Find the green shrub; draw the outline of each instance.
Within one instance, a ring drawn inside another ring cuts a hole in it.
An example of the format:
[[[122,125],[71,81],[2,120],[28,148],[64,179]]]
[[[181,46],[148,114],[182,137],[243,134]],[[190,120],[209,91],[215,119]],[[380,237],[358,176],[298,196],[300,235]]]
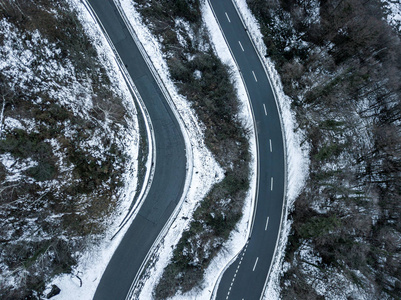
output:
[[[326,235],[330,232],[341,226],[341,222],[339,218],[335,215],[329,216],[324,215],[322,216],[316,216],[311,218],[300,227],[299,232],[300,236],[306,239],[313,237],[317,237]]]
[[[344,145],[340,144],[331,144],[323,146],[315,156],[315,159],[319,161],[323,161],[339,155],[342,151],[344,147]]]
[[[32,167],[27,170],[27,174],[35,179],[35,180],[40,181],[52,180],[57,173],[56,167],[55,167],[54,163],[48,160],[43,160],[45,161],[40,161],[37,166]]]

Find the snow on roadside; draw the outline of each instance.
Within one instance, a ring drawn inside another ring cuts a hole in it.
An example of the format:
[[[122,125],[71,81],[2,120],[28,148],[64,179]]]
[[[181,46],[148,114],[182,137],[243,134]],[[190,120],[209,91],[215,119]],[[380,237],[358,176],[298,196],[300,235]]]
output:
[[[190,216],[201,199],[203,199],[212,186],[223,178],[223,171],[204,144],[204,128],[197,119],[188,102],[185,98],[179,94],[170,77],[167,64],[163,57],[160,44],[143,23],[140,15],[133,6],[130,0],[120,0],[121,5],[127,18],[155,68],[171,97],[173,109],[175,108],[184,124],[184,129],[187,133],[187,139],[186,143],[191,145],[193,158],[193,167],[192,180],[187,194],[180,210],[176,218],[172,224],[157,252],[153,267],[149,272],[147,278],[143,283],[142,289],[134,292],[139,293],[139,299],[147,299],[151,298],[152,290],[162,274],[164,268],[168,263],[172,255],[173,245],[177,244],[183,232],[188,226],[191,220]]]
[[[148,299],[163,270],[172,254],[172,246],[177,243],[184,229],[188,226],[190,219],[185,218],[194,210],[198,201],[203,197],[213,184],[222,179],[222,171],[203,143],[203,130],[185,99],[179,95],[168,75],[168,70],[158,43],[141,21],[141,17],[132,6],[129,0],[121,0],[121,4],[130,22],[172,97],[173,101],[185,124],[193,151],[194,166],[191,185],[181,210],[166,236],[148,280],[144,284],[140,297]],[[283,116],[287,145],[288,179],[287,200],[290,208],[301,188],[308,172],[307,149],[301,150],[299,146],[300,137],[293,132],[294,120],[289,108],[289,101],[283,93],[279,77],[271,62],[265,59],[265,64],[268,69],[278,96],[278,100]],[[95,256],[91,253],[87,253],[87,257],[81,260],[80,267],[76,269],[76,273],[83,281],[83,286],[79,289],[79,279],[68,275],[58,278],[55,282],[62,290],[61,294],[53,299],[91,299],[102,274],[112,254],[123,236],[123,231],[111,242],[107,240]],[[226,252],[220,254],[212,262],[207,270],[202,290],[197,290],[189,294],[176,296],[176,299],[201,298],[210,298],[214,286],[216,282],[216,274],[220,273],[227,263],[242,247],[247,239],[249,220],[252,210],[252,199],[254,192],[255,172],[252,172],[252,189],[249,193],[244,208],[244,216],[226,244]],[[234,70],[234,79],[240,99],[243,103],[249,103],[237,69],[225,43],[208,5],[203,3],[204,20],[208,26],[215,49],[220,58]],[[83,6],[78,0],[71,0],[79,11],[84,22],[85,29],[92,32],[91,36],[97,36],[97,48],[114,64],[113,55],[98,27],[93,21]],[[279,249],[281,256],[276,260],[266,294],[271,298],[279,298],[278,283],[284,250],[290,227],[286,214],[284,221],[284,227]],[[260,52],[265,53],[262,37],[256,22],[246,5],[245,0],[236,0]],[[243,122],[249,122],[249,107],[245,104],[243,108]],[[255,144],[251,141],[253,157],[255,157]],[[112,69],[117,70],[117,66],[108,66]],[[255,170],[255,160],[251,168]],[[129,193],[134,194],[132,187]],[[114,76],[121,77],[116,72]],[[95,258],[96,264],[91,263]]]
[[[213,295],[214,290],[220,280],[220,277],[226,268],[230,263],[243,248],[248,240],[249,235],[254,202],[254,198],[256,189],[256,173],[257,163],[256,159],[257,155],[254,129],[250,102],[238,68],[225,41],[223,35],[211,9],[209,2],[205,0],[201,2],[201,7],[203,22],[208,30],[211,42],[215,52],[221,61],[228,66],[232,75],[232,79],[237,92],[237,96],[241,104],[240,113],[240,117],[244,127],[252,129],[249,135],[250,150],[252,159],[250,163],[250,188],[244,201],[243,212],[243,216],[236,226],[235,230],[230,234],[229,238],[223,246],[222,249],[212,261],[205,271],[204,281],[202,285],[202,289],[196,289],[189,293],[173,298],[176,299],[210,299]]]
[[[55,278],[49,285],[45,293],[50,292],[51,284],[57,285],[61,290],[60,294],[52,298],[57,300],[84,299],[92,299],[102,275],[111,257],[131,223],[128,223],[113,240],[109,240],[116,232],[121,221],[128,211],[132,200],[136,192],[137,182],[138,136],[138,126],[135,108],[133,104],[133,99],[122,75],[119,71],[114,54],[102,32],[98,24],[94,21],[82,2],[78,0],[69,0],[70,7],[76,10],[80,21],[87,35],[88,35],[97,51],[101,62],[109,75],[113,90],[123,101],[124,106],[131,118],[126,120],[130,136],[119,137],[124,143],[124,147],[132,159],[127,167],[124,177],[125,186],[121,191],[119,205],[118,209],[113,217],[109,218],[108,230],[105,234],[103,241],[98,245],[90,249],[83,253],[78,262],[77,266],[73,268],[72,274],[63,274]]]
[[[246,243],[249,233],[250,219],[252,215],[256,183],[256,147],[253,129],[250,135],[250,146],[252,155],[250,184],[251,188],[248,192],[244,203],[243,212],[243,216],[225,244],[223,245],[222,250],[211,262],[205,272],[204,280],[200,288],[196,288],[189,292],[184,294],[174,296],[172,299],[178,300],[195,299],[211,299],[215,287],[219,280],[219,274],[222,274],[224,270],[229,263],[241,250]],[[202,1],[201,6],[203,21],[209,33],[214,50],[222,62],[228,66],[232,73],[232,77],[238,97],[242,105],[240,112],[240,117],[245,128],[253,128],[253,120],[252,120],[249,100],[238,69],[226,44],[223,36],[207,1]],[[165,244],[163,249],[160,250],[160,258],[156,265],[155,269],[150,275],[140,295],[139,299],[149,299],[153,289],[157,283],[165,266],[166,266],[172,254],[173,248],[169,245],[175,245],[178,241],[182,232],[185,228],[186,224],[180,221],[172,225],[172,231],[167,235],[175,238]],[[185,217],[188,208],[183,208],[184,212]],[[198,197],[194,199],[200,201],[202,198]]]
[[[283,93],[279,77],[270,61],[264,60],[268,68],[278,95],[278,100],[283,116],[287,145],[288,181],[287,199],[290,208],[303,185],[308,172],[307,149],[301,150],[299,144],[300,137],[293,132],[295,120],[289,108],[290,101]],[[252,188],[249,192],[244,207],[244,216],[237,226],[224,247],[225,251],[219,254],[211,263],[206,272],[202,287],[185,294],[175,296],[174,299],[187,299],[191,298],[206,299],[211,297],[217,279],[217,275],[221,273],[232,258],[241,250],[247,239],[249,222],[251,215],[256,176],[255,171],[255,161],[253,161],[252,170]],[[243,104],[242,117],[245,124],[252,124],[249,109],[249,102],[240,75],[207,2],[202,2],[202,9],[204,21],[207,25],[215,51],[221,60],[231,68],[238,95]],[[140,293],[139,298],[150,298],[153,288],[159,279],[172,254],[172,245],[176,244],[190,220],[183,219],[195,207],[196,202],[184,205],[179,215],[166,236],[164,244],[159,250],[158,259],[150,273]],[[142,23],[140,15],[134,9],[129,0],[121,0],[122,6],[136,32],[141,32],[138,36],[173,97],[173,101],[181,100],[185,101],[181,96],[177,95],[174,87],[169,78],[166,65],[158,43]],[[284,217],[283,235],[280,242],[279,255],[272,272],[272,279],[268,284],[267,294],[274,296],[268,298],[278,298],[278,282],[284,249],[289,232],[290,224],[287,220],[288,209]],[[188,203],[201,198],[201,194],[196,192],[196,178],[187,196]],[[253,20],[252,34],[256,36],[259,30],[254,19]],[[253,157],[257,157],[253,136],[251,142]],[[262,47],[258,47],[259,51],[263,53],[263,43],[259,32],[259,37]],[[196,163],[194,163],[194,171],[197,171]],[[197,156],[194,150],[194,158]],[[248,10],[248,14],[252,16]]]
[[[291,111],[290,107],[291,99],[284,94],[280,77],[276,70],[272,61],[264,56],[266,49],[260,29],[257,21],[249,9],[245,0],[233,0],[237,7],[260,55],[262,59],[274,90],[281,114],[286,143],[287,169],[287,189],[286,198],[287,204],[282,221],[281,236],[276,251],[276,256],[274,260],[264,296],[265,299],[278,299],[280,294],[280,287],[279,283],[285,251],[285,249],[290,231],[291,222],[288,218],[288,213],[292,208],[295,200],[305,183],[309,172],[309,161],[308,156],[309,150],[308,145],[304,144],[301,148],[301,142],[303,134],[301,131],[294,132],[296,125],[295,117]]]

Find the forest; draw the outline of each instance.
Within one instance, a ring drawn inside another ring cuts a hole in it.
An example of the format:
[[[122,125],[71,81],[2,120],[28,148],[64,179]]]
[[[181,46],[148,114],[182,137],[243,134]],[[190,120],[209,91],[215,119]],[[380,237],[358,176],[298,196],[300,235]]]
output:
[[[109,73],[91,38],[86,34],[75,10],[68,3],[48,0],[32,1],[0,1],[0,209],[0,299],[42,299],[60,291],[56,286],[50,291],[45,292],[46,285],[57,275],[66,273],[79,279],[79,275],[73,270],[84,251],[101,241],[121,200],[121,192],[124,186],[124,175],[131,163],[132,158],[127,150],[131,143],[136,118],[133,108],[124,101],[124,96],[116,90]]]
[[[259,22],[267,50],[266,56],[273,60],[282,80],[285,92],[292,100],[291,106],[296,115],[299,130],[304,131],[304,142],[310,145],[310,175],[291,212],[292,228],[286,250],[281,281],[281,298],[289,299],[399,299],[401,292],[401,150],[401,134],[400,130],[401,110],[401,59],[400,32],[388,25],[382,2],[374,0],[247,0],[248,5]]]
[[[401,58],[400,31],[388,24],[383,2],[376,0],[246,0],[260,25],[267,51],[264,55],[273,61],[283,83],[284,91],[291,99],[291,107],[296,116],[298,131],[304,135],[303,143],[309,145],[310,174],[290,213],[292,227],[286,249],[281,280],[281,298],[289,299],[399,299],[401,292]],[[105,229],[118,204],[126,166],[130,159],[125,152],[131,127],[132,112],[115,91],[90,39],[85,35],[75,12],[66,4],[48,0],[10,2],[0,1],[0,63],[0,88],[1,127],[0,136],[0,219],[2,223],[0,230],[0,276],[9,280],[0,282],[0,297],[6,299],[37,299],[42,297],[46,281],[58,274],[71,272],[79,257],[78,253],[103,238]],[[194,212],[194,219],[173,252],[173,257],[154,293],[155,298],[163,299],[179,291],[188,291],[201,282],[205,270],[241,217],[243,200],[249,187],[249,160],[248,130],[237,118],[239,106],[227,67],[215,56],[202,23],[199,1],[137,0],[135,6],[160,42],[173,80],[181,93],[189,100],[205,130],[205,143],[225,171],[225,179],[214,187]],[[69,102],[62,102],[60,92],[73,91]],[[73,103],[85,103],[86,99],[94,105],[89,109]],[[25,63],[13,65],[12,57],[18,57]],[[43,68],[43,60],[51,67]]]

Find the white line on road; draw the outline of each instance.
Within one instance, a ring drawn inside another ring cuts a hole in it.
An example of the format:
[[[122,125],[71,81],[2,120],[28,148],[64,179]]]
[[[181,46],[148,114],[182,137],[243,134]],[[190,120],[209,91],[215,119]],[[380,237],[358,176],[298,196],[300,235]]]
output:
[[[269,218],[269,216],[268,216],[266,221],[265,230],[266,231],[268,226]]]
[[[242,50],[243,52],[244,50],[244,49],[240,41],[238,41],[240,46]]]
[[[270,148],[270,152],[272,152],[272,143],[270,138],[269,140]]]
[[[233,278],[229,289],[227,295],[226,299],[228,299],[231,291],[231,289],[235,280],[241,264],[246,251],[248,246],[249,240],[248,240],[244,249],[243,250],[241,260],[240,260]]]
[[[258,81],[254,72],[255,71],[252,71],[254,78],[256,82]]]
[[[267,117],[267,112],[265,104],[263,104],[265,114]]]
[[[231,21],[226,11],[225,14],[229,22],[231,23]]]
[[[257,256],[253,269],[254,272],[258,261],[258,257]]]
[[[271,177],[271,192],[273,189],[273,177]]]

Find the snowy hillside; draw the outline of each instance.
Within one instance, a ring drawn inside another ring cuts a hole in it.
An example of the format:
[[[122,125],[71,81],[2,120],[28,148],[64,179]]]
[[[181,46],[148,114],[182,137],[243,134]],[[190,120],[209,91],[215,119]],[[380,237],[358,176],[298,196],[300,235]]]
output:
[[[113,62],[94,35],[84,28],[71,4],[62,4],[45,0],[33,3],[27,1],[16,2],[3,0],[0,6],[0,175],[0,216],[2,225],[0,231],[0,294],[2,299],[38,298],[51,278],[60,273],[71,272],[85,249],[105,238],[104,234],[111,221],[111,216],[124,205],[127,179],[135,186],[138,144],[137,121],[132,98],[120,75],[115,73]]]

